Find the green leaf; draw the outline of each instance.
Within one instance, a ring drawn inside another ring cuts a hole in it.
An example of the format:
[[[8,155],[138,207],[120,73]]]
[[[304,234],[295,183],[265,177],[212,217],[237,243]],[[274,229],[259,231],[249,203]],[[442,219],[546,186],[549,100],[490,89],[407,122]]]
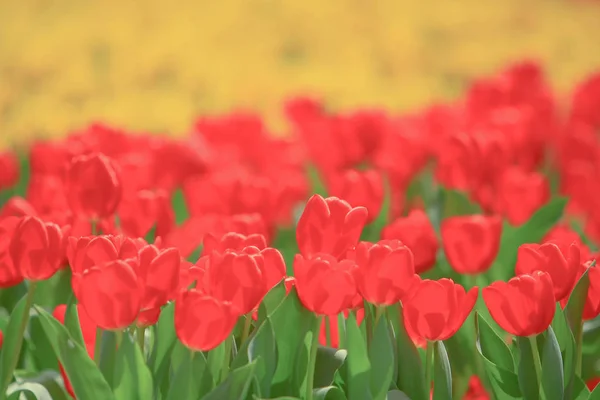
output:
[[[44,400],[55,400],[49,392],[47,388],[42,385],[43,384],[33,382],[29,382],[19,383],[15,382],[8,386],[7,390],[8,400],[21,400],[25,399]]]
[[[297,362],[298,349],[303,345],[306,333],[312,329],[316,316],[304,308],[299,301],[296,290],[292,289],[282,302],[273,312],[270,317],[275,335],[277,350],[277,366],[272,385],[271,392],[271,396],[300,395],[298,388],[291,385],[294,378],[295,367]]]
[[[575,400],[587,400],[590,396],[590,392],[587,386],[580,377],[576,376],[575,376],[573,388],[573,394],[572,398]],[[567,398],[566,396],[565,399]]]
[[[126,332],[123,337],[116,356],[116,360],[113,383],[115,396],[117,399],[128,400],[138,399],[143,400],[151,399],[153,395],[153,388],[152,375],[145,362],[144,357],[139,346],[134,341]]]
[[[507,279],[513,275],[519,246],[525,243],[539,243],[547,233],[561,218],[568,200],[562,197],[555,197],[542,207],[535,212],[529,221],[516,228],[505,224],[502,235],[500,248],[496,262],[501,265],[501,268],[495,268],[493,279]]]
[[[600,400],[600,385],[597,385],[591,393],[590,392],[589,400]]]
[[[66,400],[70,398],[63,387],[63,383],[62,378],[59,372],[53,370],[35,371],[18,370],[14,373],[16,382],[15,382],[9,386],[8,392],[10,392],[12,387],[28,383],[41,384],[47,391],[53,400]],[[56,358],[54,354],[52,358]]]
[[[171,303],[162,309],[158,322],[154,327],[154,342],[148,363],[153,376],[155,385],[160,388],[163,388],[163,383],[168,385],[168,379],[170,363],[170,356],[176,342],[176,334],[174,326],[174,303]]]
[[[525,337],[518,337],[517,341],[520,354],[520,360],[518,370],[519,385],[523,394],[524,400],[539,400],[539,393],[540,385],[535,370],[535,365],[533,349],[529,338]]]
[[[32,356],[37,370],[58,370],[58,361],[54,353],[54,351],[43,329],[39,319],[39,316],[34,313],[30,317],[28,331],[29,335],[25,335],[25,339],[27,346],[27,352]],[[20,352],[24,353],[25,351]]]
[[[201,399],[204,400],[222,400],[226,399],[231,400],[245,400],[247,395],[256,369],[257,362],[256,360],[240,368],[232,370],[225,381]]]
[[[417,349],[406,331],[402,314],[401,306],[392,306],[387,308],[388,317],[393,326],[396,339],[398,358],[397,357],[398,367],[398,378],[397,387],[414,400],[429,400],[429,392],[426,388],[425,380],[421,358]]]
[[[449,359],[444,345],[442,341],[438,341],[435,343],[434,356],[434,385],[433,400],[446,400],[452,398],[452,374]]]
[[[482,213],[481,208],[476,202],[471,201],[466,193],[458,190],[444,188],[442,187],[439,194],[443,205],[443,217],[446,218],[453,216],[469,215]]]
[[[76,304],[71,301],[75,297],[71,297],[71,300],[67,304],[65,314],[64,324],[68,331],[71,336],[76,342],[85,347],[85,344],[82,332],[78,314]]]
[[[223,370],[223,364],[225,361],[226,352],[227,352],[229,344],[225,342],[233,340],[231,336],[229,336],[218,346],[208,352],[207,360],[209,368],[211,375],[214,379],[215,383],[220,383]]]
[[[65,327],[44,310],[38,307],[35,308],[40,316],[40,320],[48,338],[67,375],[75,393],[77,398],[89,400],[108,400],[115,399],[110,387],[93,361],[88,355],[86,349],[74,341]]]
[[[514,372],[514,361],[510,350],[503,340],[497,335],[487,322],[480,314],[476,313],[476,318],[479,336],[479,343],[482,355],[496,365],[508,371]]]
[[[274,312],[277,307],[282,303],[286,296],[286,291],[284,281],[281,281],[280,283],[271,289],[263,299],[259,307],[258,314],[258,320],[260,324],[263,321]]]
[[[48,309],[52,309],[61,304],[66,304],[72,295],[71,276],[71,268],[64,268],[55,273],[52,277],[46,280],[37,282],[34,298],[34,303],[39,306],[42,306]]]
[[[233,369],[239,368],[247,364],[256,360],[257,365],[255,373],[262,396],[269,396],[272,379],[275,373],[277,362],[277,351],[273,328],[269,318],[267,318],[252,334],[239,350],[237,356],[233,361],[231,367]]]
[[[176,224],[179,225],[186,221],[189,217],[189,213],[183,192],[181,189],[176,189],[173,193],[171,202],[173,210],[175,214]]]
[[[346,400],[346,396],[342,390],[335,386],[328,386],[320,388],[313,390],[313,396],[314,400]]]
[[[325,387],[329,386],[333,383],[336,373],[344,363],[347,357],[347,350],[343,349],[337,349],[329,347],[325,347],[319,346],[317,350],[316,363],[315,368],[314,387]]]
[[[355,316],[351,313],[347,320],[347,335],[348,345],[347,368],[347,377],[346,382],[348,386],[348,398],[351,400],[355,399],[360,400],[365,400],[373,398],[370,391],[370,382],[371,364],[369,360],[366,341],[358,326]]]
[[[4,337],[4,341],[0,355],[0,394],[5,392],[11,380],[20,355],[23,339],[23,334],[28,322],[32,298],[30,289],[27,295],[21,298],[12,312],[9,322],[6,329],[3,333]]]
[[[387,400],[411,400],[405,393],[399,390],[392,390],[387,393]]]
[[[322,179],[319,171],[317,167],[310,163],[307,167],[307,173],[308,177],[311,187],[311,193],[320,195],[324,198],[328,196],[327,191]]]
[[[543,350],[542,365],[542,387],[546,400],[562,400],[564,395],[564,381],[563,362],[558,342],[551,325],[547,331],[547,336]]]
[[[186,399],[194,400],[202,397],[212,389],[213,385],[213,379],[206,359],[203,353],[199,352],[193,352],[186,349],[185,355],[179,364],[178,368],[170,385],[166,400],[179,400]]]
[[[369,360],[371,365],[370,384],[370,390],[374,399],[385,399],[391,383],[393,379],[394,369],[394,348],[389,333],[387,320],[385,317],[379,319],[375,328],[372,341],[369,347]]]
[[[101,340],[100,353],[99,368],[108,384],[113,387],[114,370],[116,362],[116,357],[118,342],[117,333],[113,331],[102,331],[100,339]]]
[[[574,376],[580,374],[581,362],[580,356],[582,351],[583,329],[583,312],[590,284],[588,270],[580,277],[571,294],[564,310],[564,314],[573,336],[575,348],[573,357],[570,361],[574,362],[574,367],[570,368],[565,372],[569,373],[565,377],[567,383],[565,392],[567,396],[573,392]]]

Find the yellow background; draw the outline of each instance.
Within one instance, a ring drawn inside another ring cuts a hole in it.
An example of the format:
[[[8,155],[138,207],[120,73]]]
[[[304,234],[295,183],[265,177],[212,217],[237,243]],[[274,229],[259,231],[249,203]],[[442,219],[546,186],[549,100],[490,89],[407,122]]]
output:
[[[185,133],[198,113],[215,113],[237,108],[252,108],[264,114],[275,131],[283,128],[280,115],[281,100],[291,94],[311,93],[321,95],[334,109],[368,105],[382,105],[394,110],[408,110],[435,100],[457,96],[471,77],[491,72],[520,57],[534,57],[544,62],[556,89],[565,94],[573,84],[600,66],[600,45],[597,27],[600,20],[600,2],[571,0],[216,0],[180,1],[148,0],[0,0],[0,145],[17,138],[61,135],[92,120],[102,120],[132,129]]]

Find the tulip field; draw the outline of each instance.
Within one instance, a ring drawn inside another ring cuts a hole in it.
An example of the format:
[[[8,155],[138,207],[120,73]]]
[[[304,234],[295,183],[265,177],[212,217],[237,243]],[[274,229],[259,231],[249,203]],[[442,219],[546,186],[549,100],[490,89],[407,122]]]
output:
[[[448,400],[453,399],[600,400],[600,271],[596,266],[600,233],[600,199],[596,192],[600,176],[600,73],[583,78],[567,95],[556,95],[539,64],[525,60],[473,81],[460,98],[399,115],[378,107],[335,112],[317,98],[295,97],[281,103],[290,128],[286,135],[273,135],[259,114],[240,112],[198,117],[185,138],[135,132],[103,122],[91,124],[59,140],[39,141],[0,154],[0,400],[136,400],[294,400]]]

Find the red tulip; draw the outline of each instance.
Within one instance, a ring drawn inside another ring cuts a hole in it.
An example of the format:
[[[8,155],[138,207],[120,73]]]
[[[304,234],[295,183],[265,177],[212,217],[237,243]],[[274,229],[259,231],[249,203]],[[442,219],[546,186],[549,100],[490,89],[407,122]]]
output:
[[[329,188],[331,195],[345,200],[353,207],[364,206],[368,212],[368,217],[367,222],[371,222],[377,218],[380,212],[382,206],[384,195],[383,180],[380,172],[373,170],[361,171],[350,169],[339,175],[335,175],[330,181]]]
[[[9,216],[18,217],[26,216],[27,215],[36,216],[36,211],[32,205],[25,199],[21,197],[16,196],[12,197],[4,203],[0,210],[0,218],[9,217]]]
[[[521,275],[511,279],[507,282],[497,281],[482,290],[483,297],[492,317],[504,330],[513,335],[525,337],[539,334],[546,330],[552,321],[555,311],[555,301],[551,276],[546,272],[536,271],[531,274]]]
[[[244,235],[236,232],[229,232],[219,238],[210,233],[206,234],[203,241],[202,255],[196,264],[204,265],[208,261],[210,254],[214,251],[221,253],[223,253],[228,250],[240,251],[249,246],[253,246],[261,250],[267,247],[266,240],[263,235],[257,234]]]
[[[139,250],[139,265],[136,273],[143,283],[144,287],[144,293],[141,305],[142,310],[149,310],[159,308],[170,300],[174,298],[176,293],[179,288],[179,284],[181,257],[179,252],[176,248],[171,248],[159,250],[156,246],[149,245]]]
[[[6,288],[14,286],[22,282],[24,279],[20,270],[13,262],[10,252],[11,239],[17,226],[20,222],[20,219],[16,217],[5,217],[0,219],[0,288]]]
[[[3,339],[4,339],[2,330],[0,330],[0,350],[2,349],[3,343]]]
[[[467,292],[462,286],[449,279],[444,278],[437,281],[426,279],[420,282],[407,299],[403,303],[403,312],[406,325],[410,325],[410,328],[416,337],[431,341],[446,340],[455,334],[469,315],[477,299],[478,288],[474,287]]]
[[[79,323],[81,329],[85,347],[90,358],[94,358],[97,327],[87,314],[84,308],[80,304],[76,305],[76,310],[78,315]],[[66,312],[66,305],[63,304],[56,307],[52,315],[62,324],[64,324]],[[67,391],[72,397],[76,397],[67,375],[61,364],[59,368]]]
[[[413,252],[416,273],[424,273],[435,265],[438,248],[438,240],[432,224],[424,211],[419,209],[415,209],[410,212],[408,216],[397,219],[383,229],[381,234],[383,239],[398,239]]]
[[[297,225],[296,232],[296,237],[301,254],[305,257],[312,257],[318,253],[327,253],[339,258],[343,256],[349,248],[356,245],[367,219],[368,213],[364,207],[353,208],[346,202],[335,197],[324,199],[318,195],[314,195],[308,201]]]
[[[96,153],[91,155],[81,156],[73,159],[68,169],[66,181],[66,193],[69,204],[74,212],[85,216],[91,219],[96,219],[105,218],[113,215],[117,208],[121,199],[122,188],[118,174],[111,159],[102,154]]]
[[[355,261],[359,267],[353,271],[359,294],[368,302],[379,305],[389,305],[399,302],[408,292],[416,282],[412,252],[398,240],[385,240],[374,244],[366,242],[359,243],[355,251]]]
[[[578,246],[574,243],[562,251],[558,245],[554,243],[546,243],[541,245],[537,244],[525,244],[520,246],[518,250],[518,256],[515,271],[515,275],[530,274],[536,271],[543,271],[548,272],[552,280],[556,301],[560,301],[569,295],[573,287],[577,273],[580,267],[580,254]]]
[[[500,179],[497,190],[498,196],[496,210],[507,218],[512,225],[520,225],[528,221],[535,211],[536,211],[548,201],[550,197],[550,189],[548,181],[544,175],[534,172],[526,172],[518,168],[506,169]]]
[[[463,398],[463,400],[488,400],[491,398],[481,381],[477,375],[473,375],[469,380],[467,392]]]
[[[157,307],[151,309],[141,310],[137,317],[136,324],[139,327],[146,327],[154,325],[157,323],[160,316],[161,311],[161,307]]]
[[[62,233],[60,229],[56,224],[50,223],[46,223],[35,217],[27,216],[22,218],[17,226],[15,227],[9,249],[13,264],[19,270],[21,275],[26,279],[34,281],[38,281],[47,279],[54,275],[60,268],[64,259],[64,245]]]
[[[573,288],[573,290],[581,277],[587,269],[590,282],[587,295],[584,306],[582,318],[586,321],[596,318],[600,313],[600,269],[591,266],[591,261],[580,264]],[[570,295],[560,301],[561,305],[563,308],[567,305]]]
[[[338,261],[332,254],[315,254],[310,260],[299,254],[294,258],[294,274],[296,279],[295,284],[300,300],[307,309],[321,315],[335,315],[351,307],[357,292],[353,271],[356,267],[356,263],[351,260]]]
[[[591,393],[600,382],[600,377],[595,377],[590,379],[589,378],[586,382],[586,385]]]
[[[0,153],[0,191],[15,186],[19,179],[19,164],[18,160],[14,154],[6,152],[2,152],[4,153]]]
[[[480,215],[460,216],[448,218],[442,221],[441,230],[443,248],[449,263],[454,270],[462,274],[478,274],[487,271],[491,266],[499,250],[502,230],[502,223],[499,217],[488,217]]]
[[[237,321],[238,315],[233,309],[230,303],[221,301],[196,289],[181,292],[175,303],[175,330],[178,337],[185,346],[196,351],[209,351],[215,348],[229,336],[230,336]]]
[[[92,267],[82,274],[79,284],[79,301],[94,322],[103,329],[112,330],[118,330],[126,328],[135,321],[140,311],[144,289],[142,281],[138,277],[135,272],[137,259],[129,262],[118,260]]]
[[[168,195],[165,191],[155,191],[143,190],[136,193],[131,197],[124,197],[120,205],[118,210],[121,228],[126,235],[133,237],[145,237],[155,225],[155,237],[163,237],[169,234],[175,223],[175,218],[170,199]]]
[[[265,275],[265,266],[270,264],[271,259],[266,261],[262,251],[251,247],[239,252],[229,250],[222,254],[215,251],[212,252],[207,263],[204,281],[204,289],[214,297],[222,301],[231,302],[235,311],[241,315],[250,313],[259,303],[270,288],[267,284]],[[274,262],[280,262],[283,266],[283,259]],[[282,275],[279,280],[283,279]]]

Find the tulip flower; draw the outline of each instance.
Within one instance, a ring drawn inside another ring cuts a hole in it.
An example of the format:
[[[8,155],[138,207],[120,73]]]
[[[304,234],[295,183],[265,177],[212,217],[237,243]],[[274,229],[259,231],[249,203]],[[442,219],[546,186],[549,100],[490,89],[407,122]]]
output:
[[[383,180],[380,172],[373,170],[361,171],[350,169],[339,175],[335,174],[330,180],[329,186],[329,190],[332,195],[346,201],[353,207],[363,206],[367,209],[368,213],[367,223],[375,220],[379,215],[383,202],[384,195]]]
[[[20,221],[20,219],[16,217],[5,217],[0,219],[0,288],[6,288],[14,286],[22,282],[24,280],[20,270],[13,262],[10,252],[11,237]]]
[[[6,152],[0,152],[0,191],[9,188],[13,186],[18,182],[19,178],[19,163],[17,158],[14,154]]]
[[[186,347],[198,351],[209,351],[216,347],[227,338],[231,334],[239,316],[234,310],[231,303],[218,300],[199,290],[195,289],[181,292],[175,302],[174,321],[175,319],[175,330],[178,338]]]
[[[412,252],[398,240],[385,240],[374,244],[366,242],[359,243],[355,251],[355,260],[358,267],[354,269],[354,275],[359,294],[368,302],[379,305],[389,305],[399,302],[417,282],[415,278],[414,264]]]
[[[416,337],[430,341],[445,340],[454,335],[465,321],[473,308],[477,299],[478,288],[474,287],[467,292],[461,285],[455,283],[450,279],[443,278],[437,281],[425,279],[419,283],[408,298],[403,303],[403,311],[405,322],[410,328]]]
[[[331,315],[338,314],[344,310],[350,308],[357,293],[356,283],[353,274],[356,267],[355,261],[349,260],[338,261],[335,257],[330,254],[318,253],[309,259],[299,254],[294,258],[294,266],[295,284],[300,301],[309,310],[321,315]]]
[[[66,186],[66,193],[68,202],[74,213],[83,215],[92,220],[102,219],[113,215],[117,208],[121,199],[122,188],[119,177],[112,160],[99,152],[94,154],[77,157],[73,159],[67,171]]]
[[[534,172],[526,172],[518,168],[509,168],[502,174],[499,182],[497,191],[498,195],[496,211],[505,216],[512,225],[520,225],[528,221],[535,211],[536,211],[548,201],[550,197],[550,189],[548,181],[544,175]]]
[[[494,216],[490,217],[478,215],[460,216],[448,218],[442,221],[441,230],[443,248],[450,266],[457,272],[463,274],[478,274],[487,271],[491,266],[499,251],[502,228],[502,223],[499,217]]]
[[[410,212],[408,216],[399,218],[383,228],[381,235],[382,239],[397,239],[410,249],[413,255],[416,273],[422,273],[432,268],[435,264],[439,245],[435,231],[426,213],[423,210],[415,209]]]
[[[593,262],[590,261],[580,264],[574,283],[573,289],[574,289],[579,280],[587,270],[590,283],[588,289],[586,300],[585,300],[582,318],[585,321],[591,320],[600,315],[600,271],[599,267],[591,266]],[[562,308],[566,307],[570,296],[567,296],[560,301]]]
[[[175,218],[170,199],[168,195],[165,191],[159,191],[155,192],[147,190],[137,191],[132,197],[124,197],[121,202],[118,211],[121,228],[126,235],[133,237],[145,237],[152,228],[156,225],[155,234],[156,237],[164,237],[169,234],[175,223]]]
[[[21,219],[14,229],[9,249],[13,264],[24,278],[33,281],[39,281],[47,279],[53,276],[60,268],[64,259],[64,245],[62,232],[56,224],[44,222],[36,217],[26,216]]]
[[[299,220],[296,230],[297,243],[301,253],[305,257],[312,257],[318,253],[327,253],[337,258],[342,257],[348,249],[356,245],[368,216],[367,210],[363,207],[352,208],[347,202],[335,197],[325,199],[318,195],[314,195],[309,199]]]
[[[525,244],[520,246],[518,250],[518,255],[515,270],[515,275],[530,274],[535,271],[544,271],[548,272],[552,280],[556,301],[561,301],[569,295],[574,285],[575,279],[580,266],[580,252],[578,246],[574,243],[567,248],[563,246],[563,250],[555,243],[545,243],[541,245],[535,244]]]
[[[142,248],[139,252],[139,264],[137,270],[137,274],[143,283],[144,289],[144,293],[141,305],[141,310],[149,310],[159,308],[175,297],[176,293],[179,288],[179,284],[181,256],[177,249],[171,248],[159,250],[156,246],[149,245]]]
[[[486,305],[492,317],[501,328],[511,334],[524,337],[538,335],[548,328],[551,323],[555,313],[555,301],[552,280],[548,272],[536,271],[531,274],[526,274],[515,277],[506,282],[497,281],[482,290],[482,295]]]

